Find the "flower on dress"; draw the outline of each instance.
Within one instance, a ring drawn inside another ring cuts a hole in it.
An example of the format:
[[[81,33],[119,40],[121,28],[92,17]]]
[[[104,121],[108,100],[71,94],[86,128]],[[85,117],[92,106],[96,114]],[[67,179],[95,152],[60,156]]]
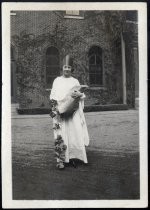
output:
[[[50,99],[51,106],[50,115],[53,119],[53,128],[57,134],[57,138],[55,140],[55,156],[57,160],[57,164],[56,167],[60,168],[64,168],[65,156],[65,152],[67,148],[68,147],[64,144],[64,140],[63,140],[61,135],[60,134],[59,135],[61,126],[60,119],[60,115],[57,108],[57,101],[52,99],[51,101]]]
[[[57,101],[53,99],[51,99],[50,102],[50,115],[52,118],[56,117],[58,113],[57,106]]]
[[[54,130],[59,129],[60,129],[60,124],[59,123],[55,123],[53,128]]]
[[[57,167],[58,167],[60,162],[61,166],[59,167],[61,167],[65,160],[65,152],[67,148],[67,146],[65,145],[61,135],[57,135],[57,138],[55,140],[55,156],[57,160]]]

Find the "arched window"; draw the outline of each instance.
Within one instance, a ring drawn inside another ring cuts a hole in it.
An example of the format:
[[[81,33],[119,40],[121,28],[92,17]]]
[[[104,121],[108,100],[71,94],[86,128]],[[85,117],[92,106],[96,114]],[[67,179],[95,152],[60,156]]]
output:
[[[11,47],[11,61],[15,61],[15,51],[12,45]]]
[[[102,86],[103,84],[103,69],[102,54],[102,50],[101,48],[97,46],[94,46],[90,48],[88,56],[89,56],[89,82],[91,86]]]
[[[13,46],[11,46],[11,101],[12,103],[16,103],[17,101],[17,88],[16,73],[16,54],[15,50]]]
[[[60,71],[59,58],[59,52],[57,48],[53,47],[49,47],[46,52],[46,83],[47,87],[52,87],[52,84],[55,78],[60,75]]]

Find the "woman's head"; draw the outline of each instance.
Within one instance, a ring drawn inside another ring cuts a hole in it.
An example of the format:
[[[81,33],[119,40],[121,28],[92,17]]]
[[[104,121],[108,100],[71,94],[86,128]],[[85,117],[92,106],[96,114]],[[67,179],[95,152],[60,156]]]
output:
[[[63,60],[63,75],[66,77],[70,77],[72,72],[73,60],[70,56],[71,55],[66,55]]]

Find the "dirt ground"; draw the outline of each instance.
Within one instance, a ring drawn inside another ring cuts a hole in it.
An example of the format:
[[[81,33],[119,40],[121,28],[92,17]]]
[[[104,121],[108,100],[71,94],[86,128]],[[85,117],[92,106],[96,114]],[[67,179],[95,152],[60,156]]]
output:
[[[67,167],[64,171],[60,171],[55,167],[54,148],[54,143],[52,125],[52,119],[47,115],[16,115],[12,116],[12,161],[13,199],[18,200],[76,200],[115,199],[139,199],[139,133],[138,111],[134,110],[128,110],[126,111],[91,112],[85,114],[90,138],[90,144],[87,148],[88,165],[79,164],[77,168]]]

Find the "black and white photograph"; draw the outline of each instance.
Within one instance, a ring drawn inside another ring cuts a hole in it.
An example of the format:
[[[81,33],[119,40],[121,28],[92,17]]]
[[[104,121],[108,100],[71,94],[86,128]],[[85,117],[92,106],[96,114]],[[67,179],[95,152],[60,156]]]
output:
[[[12,208],[54,208],[107,207],[147,207],[147,201],[147,98],[147,30],[146,3],[83,3],[79,2],[53,3],[17,3],[3,3],[2,14],[2,42],[3,48],[2,59],[3,63],[2,70],[2,171],[2,186],[3,208]]]

